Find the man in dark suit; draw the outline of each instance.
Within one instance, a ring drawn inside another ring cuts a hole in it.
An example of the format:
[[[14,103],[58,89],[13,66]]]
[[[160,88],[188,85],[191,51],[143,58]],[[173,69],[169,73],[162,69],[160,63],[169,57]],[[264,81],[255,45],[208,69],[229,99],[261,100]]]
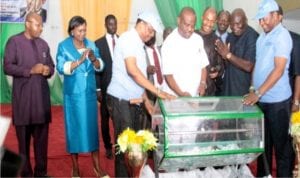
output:
[[[112,146],[110,134],[109,123],[109,113],[107,107],[106,98],[107,94],[106,91],[111,79],[112,73],[112,64],[113,52],[116,41],[118,37],[116,33],[117,29],[117,20],[115,16],[111,14],[110,14],[106,16],[105,21],[105,26],[107,33],[103,36],[95,41],[95,43],[99,50],[100,54],[101,57],[105,64],[105,67],[103,71],[99,73],[97,71],[96,76],[97,92],[98,100],[101,104],[100,108],[101,114],[101,126],[102,136],[104,143],[104,144],[106,151],[106,156],[109,160],[113,158],[112,150]]]
[[[300,97],[300,35],[294,32],[290,31],[289,31],[293,42],[293,46],[291,54],[291,61],[289,69],[290,81],[293,93],[292,111],[295,112],[300,110],[300,103],[299,105]]]

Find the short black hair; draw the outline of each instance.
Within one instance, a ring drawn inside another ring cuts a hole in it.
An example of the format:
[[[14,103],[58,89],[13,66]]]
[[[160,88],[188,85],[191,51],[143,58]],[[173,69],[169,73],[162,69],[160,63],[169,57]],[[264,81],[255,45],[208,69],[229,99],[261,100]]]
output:
[[[219,19],[219,16],[223,13],[227,14],[230,18],[230,14],[231,15],[229,11],[222,9],[224,10],[219,11],[219,13],[217,15]]]
[[[277,13],[283,16],[283,10],[281,6],[279,4],[278,6],[279,8],[277,12],[279,12]]]
[[[87,24],[85,19],[83,17],[79,16],[74,16],[70,19],[68,29],[68,33],[71,37],[71,31],[75,28],[81,25],[86,24]]]
[[[110,14],[106,16],[105,19],[105,23],[109,23],[107,22],[111,19],[114,19],[116,21],[117,20],[115,16],[112,14]]]
[[[145,21],[139,18],[138,18],[136,22],[136,26],[138,23],[145,22]]]

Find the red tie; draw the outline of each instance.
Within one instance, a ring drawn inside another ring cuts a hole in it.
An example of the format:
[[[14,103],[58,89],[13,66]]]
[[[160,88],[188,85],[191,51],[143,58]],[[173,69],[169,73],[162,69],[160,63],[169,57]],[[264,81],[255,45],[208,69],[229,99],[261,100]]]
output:
[[[115,41],[113,33],[112,35],[112,44],[113,50],[115,47]]]
[[[152,45],[151,48],[153,51],[153,57],[156,70],[156,74],[158,83],[161,84],[162,84],[163,81],[162,74],[159,62],[158,56],[156,52],[156,51]]]

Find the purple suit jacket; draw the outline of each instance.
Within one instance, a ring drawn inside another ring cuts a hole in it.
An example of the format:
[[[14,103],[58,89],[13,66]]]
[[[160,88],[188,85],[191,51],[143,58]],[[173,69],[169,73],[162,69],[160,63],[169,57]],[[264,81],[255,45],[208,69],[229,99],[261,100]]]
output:
[[[32,40],[27,39],[23,32],[11,37],[8,41],[6,45],[4,57],[4,73],[13,77],[12,107],[13,111],[12,116],[14,125],[23,125],[36,124],[49,123],[51,120],[51,112],[50,95],[49,86],[47,80],[54,72],[54,64],[50,52],[48,44],[43,39],[39,38]],[[30,73],[31,68],[38,63],[42,63],[50,67],[50,76],[32,75]]]

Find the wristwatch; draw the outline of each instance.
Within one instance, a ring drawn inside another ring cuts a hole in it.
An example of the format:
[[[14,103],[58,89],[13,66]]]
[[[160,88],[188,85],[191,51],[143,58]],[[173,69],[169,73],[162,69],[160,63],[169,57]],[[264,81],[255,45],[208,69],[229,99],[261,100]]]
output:
[[[226,59],[228,59],[228,60],[232,57],[232,53],[230,52],[226,54]]]
[[[254,86],[251,85],[249,88],[249,92],[254,92],[255,90]]]
[[[255,94],[256,94],[259,99],[262,95],[259,91],[260,90],[255,90]]]

